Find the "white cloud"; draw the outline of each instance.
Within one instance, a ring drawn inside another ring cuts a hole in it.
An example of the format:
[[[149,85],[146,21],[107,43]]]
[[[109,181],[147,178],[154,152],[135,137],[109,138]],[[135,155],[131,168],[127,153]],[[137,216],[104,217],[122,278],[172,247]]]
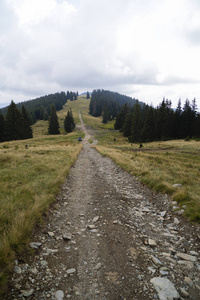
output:
[[[199,34],[200,30],[200,3],[196,0],[109,0],[22,0],[2,0],[0,4],[1,17],[0,42],[0,103],[12,99],[19,101],[58,91],[71,89],[76,90],[92,90],[96,88],[105,88],[110,89],[134,96],[149,103],[157,103],[161,101],[163,96],[175,99],[175,105],[180,97],[195,97],[200,101],[200,90],[198,86],[200,75],[200,62],[199,58],[200,44]]]

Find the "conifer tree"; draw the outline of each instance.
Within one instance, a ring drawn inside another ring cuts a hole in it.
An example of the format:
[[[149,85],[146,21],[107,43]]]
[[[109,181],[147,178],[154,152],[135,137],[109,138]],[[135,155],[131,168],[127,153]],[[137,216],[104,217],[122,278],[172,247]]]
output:
[[[12,100],[10,105],[9,105],[6,117],[5,126],[5,139],[8,141],[12,140],[16,140],[23,139],[23,120],[22,115],[19,109],[18,110],[16,105]]]
[[[23,104],[22,108],[22,112],[23,124],[23,137],[24,139],[28,139],[33,137],[31,125],[29,117],[27,112]]]
[[[132,142],[141,142],[142,126],[141,109],[141,107],[138,101],[137,100],[135,106],[134,104],[134,109],[133,114],[131,128],[131,135],[129,137],[129,141]]]
[[[90,95],[88,91],[87,90],[86,98],[89,99],[90,99]]]
[[[4,125],[5,121],[4,123],[4,118],[2,114],[1,115],[1,110],[0,113],[0,142],[3,142],[4,140],[4,131],[5,127]]]
[[[108,113],[107,106],[105,103],[102,114],[103,118],[102,123],[106,124],[108,121]]]
[[[131,114],[130,112],[126,114],[124,119],[123,126],[123,134],[125,137],[129,137],[131,135],[132,119],[132,112]]]
[[[67,133],[72,132],[74,130],[75,126],[74,118],[73,117],[72,111],[71,108],[68,112],[66,118],[65,116],[64,124],[64,128]]]
[[[56,110],[54,105],[52,105],[51,108],[50,116],[49,118],[49,122],[48,133],[51,134],[55,135],[56,134],[60,134],[59,129],[58,116],[57,118]]]

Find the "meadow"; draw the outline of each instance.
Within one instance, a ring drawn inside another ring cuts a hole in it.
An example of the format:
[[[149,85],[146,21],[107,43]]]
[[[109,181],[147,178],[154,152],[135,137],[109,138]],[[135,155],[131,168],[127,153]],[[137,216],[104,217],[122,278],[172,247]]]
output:
[[[79,121],[78,114],[80,107],[85,105],[85,97],[80,98],[77,102],[68,102],[62,111],[58,112],[58,116],[61,135],[48,135],[48,121],[39,121],[33,125],[33,139],[16,141],[4,142],[0,144],[0,240],[0,290],[2,290],[6,282],[6,275],[12,266],[16,254],[23,250],[28,245],[30,236],[35,224],[42,221],[42,216],[48,209],[50,204],[56,200],[56,196],[59,192],[60,188],[81,150],[82,146],[78,141],[79,136],[84,137],[84,133],[76,128],[73,133],[67,134],[64,131],[64,126],[63,122],[69,108],[73,109],[74,118],[77,124]],[[89,100],[86,104],[89,105]]]
[[[102,117],[95,118],[88,114],[88,109],[84,108],[82,112],[83,119],[86,124],[95,129],[95,137],[98,141],[98,143],[95,147],[101,154],[109,157],[118,165],[137,178],[147,186],[155,191],[165,193],[171,196],[171,199],[179,203],[180,208],[184,209],[184,216],[188,219],[200,223],[200,148],[200,141],[192,140],[175,140],[146,143],[144,142],[141,149],[139,144],[132,144],[118,131],[114,130],[114,121],[109,122],[106,124],[102,124]],[[177,184],[182,186],[180,187],[173,187]]]
[[[82,148],[82,144],[77,141],[79,136],[84,137],[84,133],[77,128],[74,132],[66,135],[64,131],[64,119],[67,114],[68,109],[72,109],[75,122],[79,124],[79,111],[81,111],[84,122],[90,127],[99,143],[94,146],[101,154],[109,157],[117,164],[153,190],[169,194],[172,200],[176,200],[185,211],[184,216],[192,221],[200,222],[200,141],[186,141],[182,140],[145,143],[141,149],[138,144],[130,144],[119,131],[114,131],[114,120],[102,125],[102,117],[95,118],[88,114],[89,102],[85,96],[80,96],[77,101],[68,101],[63,110],[57,113],[59,121],[61,134],[56,136],[48,135],[48,122],[40,121],[33,125],[33,139],[18,141],[4,142],[0,144],[0,251],[0,290],[3,290],[6,280],[6,274],[11,268],[16,254],[27,247],[33,229],[36,223],[42,222],[42,216],[48,209],[50,204],[55,201],[59,190]],[[175,188],[173,184],[181,184],[182,188]]]

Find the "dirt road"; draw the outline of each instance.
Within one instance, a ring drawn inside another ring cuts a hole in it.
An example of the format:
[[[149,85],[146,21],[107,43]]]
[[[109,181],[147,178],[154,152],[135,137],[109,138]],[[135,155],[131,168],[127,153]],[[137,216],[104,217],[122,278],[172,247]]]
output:
[[[82,127],[86,134],[83,144],[83,148],[57,198],[57,203],[52,207],[44,225],[36,229],[30,246],[35,249],[35,254],[31,255],[25,254],[16,260],[15,267],[6,299],[89,299],[113,300],[124,299],[142,300],[149,299],[200,299],[200,270],[199,227],[185,222],[180,215],[180,210],[175,214],[172,209],[177,203],[172,203],[167,197],[154,193],[142,185],[139,181],[118,167],[108,158],[101,156],[95,149],[90,147],[88,141],[91,137],[80,116]]]

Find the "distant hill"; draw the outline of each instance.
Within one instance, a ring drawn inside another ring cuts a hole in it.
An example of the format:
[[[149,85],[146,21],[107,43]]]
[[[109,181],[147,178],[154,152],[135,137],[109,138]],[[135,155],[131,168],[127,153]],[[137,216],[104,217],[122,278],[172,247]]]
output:
[[[0,103],[0,109],[5,107],[9,105],[9,103]]]
[[[91,99],[89,110],[89,112],[92,116],[97,117],[102,115],[105,119],[107,123],[107,121],[115,119],[117,115],[120,111],[122,106],[126,104],[127,104],[131,109],[136,102],[138,102],[142,107],[144,104],[143,102],[139,102],[137,99],[133,98],[120,94],[119,93],[106,90],[94,90],[92,94]]]
[[[84,92],[80,94],[80,96],[84,96],[85,95],[86,97],[87,93],[88,92]],[[90,96],[92,95],[92,92],[89,92]]]
[[[46,95],[35,99],[26,101],[16,104],[17,108],[21,110],[23,105],[24,106],[28,113],[31,121],[31,124],[33,124],[38,120],[48,120],[51,108],[51,105],[55,105],[56,111],[62,110],[63,106],[68,100],[73,101],[77,99],[77,93],[67,91],[67,93],[63,92],[52,94]],[[7,112],[8,108],[8,106],[1,109],[1,113],[5,116]]]

